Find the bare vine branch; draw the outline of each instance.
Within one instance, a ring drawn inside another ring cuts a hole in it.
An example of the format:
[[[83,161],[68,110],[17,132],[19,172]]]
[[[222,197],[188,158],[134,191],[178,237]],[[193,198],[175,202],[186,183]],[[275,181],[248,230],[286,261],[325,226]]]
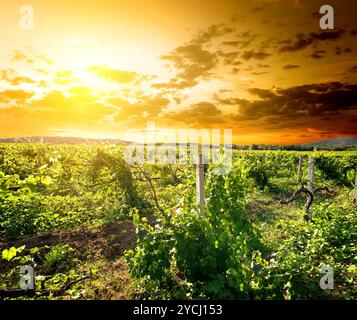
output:
[[[136,162],[134,167],[138,169],[141,174],[148,183],[150,188],[150,192],[157,208],[158,208],[158,210],[162,212],[163,211],[158,202],[158,200],[155,188],[152,181],[153,180],[151,176],[137,163]]]
[[[71,281],[66,284],[61,288],[57,289],[50,289],[28,290],[15,288],[13,289],[1,289],[0,292],[0,298],[12,298],[24,296],[28,296],[32,297],[37,296],[46,296],[51,294],[54,296],[61,296],[75,284],[92,277],[90,275],[86,275],[79,279]]]
[[[297,198],[299,194],[304,194],[306,198],[305,209],[308,218],[308,222],[312,220],[312,217],[310,209],[312,204],[314,200],[314,196],[321,192],[321,191],[325,191],[330,194],[333,195],[337,192],[334,190],[330,190],[327,186],[321,187],[316,188],[311,191],[305,187],[305,181],[301,181],[301,188],[296,191],[292,194],[292,196],[287,199],[281,199],[280,202],[281,204],[285,204],[289,203],[293,201]]]

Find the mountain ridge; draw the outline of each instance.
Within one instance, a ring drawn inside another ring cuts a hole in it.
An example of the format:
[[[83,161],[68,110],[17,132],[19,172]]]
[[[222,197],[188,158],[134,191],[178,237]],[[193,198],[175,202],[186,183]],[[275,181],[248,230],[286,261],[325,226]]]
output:
[[[130,142],[119,139],[110,139],[90,138],[72,137],[50,136],[36,136],[32,137],[27,137],[5,138],[0,138],[0,143],[42,143],[65,144],[80,144],[101,143],[111,143],[123,145],[129,144]]]
[[[72,137],[50,136],[35,136],[31,137],[27,137],[5,138],[0,138],[0,143],[42,143],[65,144],[86,144],[105,143],[109,143],[121,145],[126,145],[132,143],[132,142],[119,139],[114,139],[110,138],[106,139],[100,138],[90,138]],[[339,147],[344,146],[357,146],[357,137],[339,137],[337,138],[318,141],[302,144],[297,144],[298,146],[311,147],[318,147],[324,146],[328,147],[333,146]],[[172,143],[173,146],[176,143]]]
[[[342,146],[357,145],[357,138],[355,137],[340,137],[336,138],[318,141],[304,144],[299,144],[302,146]]]

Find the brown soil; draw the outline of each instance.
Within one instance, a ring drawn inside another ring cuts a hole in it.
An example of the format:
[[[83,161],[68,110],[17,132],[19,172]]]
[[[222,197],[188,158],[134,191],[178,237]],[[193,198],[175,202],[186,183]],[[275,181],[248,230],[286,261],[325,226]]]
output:
[[[75,231],[58,232],[49,234],[25,236],[13,241],[0,241],[0,252],[4,249],[12,246],[17,247],[24,245],[27,246],[23,253],[28,253],[31,248],[37,247],[41,250],[48,250],[58,244],[67,244],[84,254],[85,258],[81,262],[90,262],[97,271],[93,280],[86,281],[86,288],[87,292],[83,298],[96,299],[128,299],[132,298],[132,281],[128,273],[128,266],[124,255],[125,250],[134,249],[137,238],[133,224],[130,220],[125,220],[109,224],[99,228],[91,229],[79,229]]]
[[[18,247],[25,245],[27,250],[35,247],[41,248],[47,246],[52,247],[58,244],[67,244],[78,249],[83,249],[88,248],[92,249],[101,255],[108,257],[112,257],[120,255],[126,250],[134,248],[137,237],[136,236],[135,229],[130,220],[120,221],[106,225],[100,228],[92,229],[81,229],[74,231],[70,231],[44,234],[42,235],[36,235],[24,236],[16,240],[10,241],[0,241],[0,250],[11,247],[11,246]]]

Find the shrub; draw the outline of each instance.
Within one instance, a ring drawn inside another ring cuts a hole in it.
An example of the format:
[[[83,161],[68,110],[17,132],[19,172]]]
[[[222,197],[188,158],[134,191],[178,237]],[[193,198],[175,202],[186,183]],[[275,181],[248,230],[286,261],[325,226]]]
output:
[[[54,246],[50,251],[45,254],[43,266],[50,269],[63,270],[68,268],[73,257],[73,252],[76,250],[66,244],[59,244],[55,246]]]
[[[207,193],[207,205],[204,216],[200,215],[193,204],[189,194],[184,205],[171,214],[167,214],[162,218],[157,220],[154,226],[150,225],[145,218],[140,219],[138,212],[134,213],[134,223],[137,227],[139,239],[136,250],[126,253],[131,266],[130,272],[144,290],[153,298],[196,298],[200,297],[222,299],[249,298],[250,294],[249,286],[251,254],[253,249],[257,249],[259,245],[258,238],[247,217],[244,206],[244,178],[240,170],[235,168],[228,176],[213,176],[212,172],[208,172]]]
[[[314,207],[314,222],[299,224],[295,222],[282,222],[279,228],[286,237],[278,247],[271,255],[269,259],[263,259],[259,251],[255,256],[254,285],[257,298],[270,299],[316,299],[330,297],[344,299],[353,297],[354,291],[353,273],[356,261],[355,255],[356,223],[356,210],[342,210],[334,205],[326,203]],[[319,270],[326,265],[332,266],[334,273],[335,290],[323,290],[318,286],[322,275]]]

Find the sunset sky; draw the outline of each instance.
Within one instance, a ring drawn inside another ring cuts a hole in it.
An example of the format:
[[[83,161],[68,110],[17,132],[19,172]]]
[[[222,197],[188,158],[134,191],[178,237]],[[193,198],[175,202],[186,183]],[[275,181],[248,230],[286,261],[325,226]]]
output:
[[[73,136],[97,138],[122,138],[126,130],[134,128],[145,129],[148,121],[155,121],[157,128],[210,128],[233,129],[234,143],[241,144],[261,143],[282,144],[303,143],[338,137],[357,137],[357,2],[353,0],[153,0],[70,0],[0,0],[0,137],[41,136]],[[335,30],[321,31],[319,24],[319,9],[322,4],[331,4],[335,10]],[[34,9],[34,30],[20,29],[20,7],[28,4]]]

